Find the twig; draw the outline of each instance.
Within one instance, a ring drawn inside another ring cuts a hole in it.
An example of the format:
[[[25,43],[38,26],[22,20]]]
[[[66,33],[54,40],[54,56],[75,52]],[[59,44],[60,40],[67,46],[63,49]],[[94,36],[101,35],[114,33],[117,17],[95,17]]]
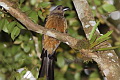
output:
[[[32,36],[33,40],[35,44],[35,50],[39,59],[41,60],[40,55],[41,57],[41,54],[39,50],[40,50],[39,44],[38,41],[38,37],[34,36]]]

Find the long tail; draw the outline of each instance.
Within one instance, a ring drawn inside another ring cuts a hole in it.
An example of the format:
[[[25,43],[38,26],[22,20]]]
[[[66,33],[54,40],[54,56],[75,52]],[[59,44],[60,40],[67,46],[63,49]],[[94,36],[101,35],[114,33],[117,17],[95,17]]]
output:
[[[55,60],[53,56],[49,56],[47,52],[48,51],[43,49],[41,57],[42,58],[42,62],[41,67],[39,73],[38,78],[45,77],[48,79],[46,80],[54,80],[54,62]]]

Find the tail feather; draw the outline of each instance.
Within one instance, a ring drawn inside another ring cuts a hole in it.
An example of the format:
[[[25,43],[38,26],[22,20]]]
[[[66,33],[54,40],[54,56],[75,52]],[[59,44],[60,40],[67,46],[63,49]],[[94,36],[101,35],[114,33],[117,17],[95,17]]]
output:
[[[41,57],[42,58],[42,62],[41,67],[39,73],[38,78],[45,77],[48,79],[46,80],[54,80],[54,57],[53,56],[49,56],[46,50],[43,49]]]
[[[47,64],[47,59],[45,57],[42,61],[41,67],[39,72],[39,76],[37,77],[41,78],[39,77],[44,77],[47,71],[46,68],[47,70],[46,62]]]
[[[54,80],[54,60],[52,59],[50,59],[49,64],[48,76],[48,80]]]
[[[41,56],[42,60],[41,67],[39,73],[38,78],[46,76],[45,75],[45,74],[47,71],[46,72],[47,67],[46,62],[47,64],[47,51],[43,50],[45,49],[43,48]]]

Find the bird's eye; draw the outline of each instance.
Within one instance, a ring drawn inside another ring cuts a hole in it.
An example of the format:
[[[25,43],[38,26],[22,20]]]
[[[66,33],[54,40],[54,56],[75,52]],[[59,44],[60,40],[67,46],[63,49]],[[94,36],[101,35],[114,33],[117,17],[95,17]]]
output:
[[[57,9],[60,10],[60,7]]]

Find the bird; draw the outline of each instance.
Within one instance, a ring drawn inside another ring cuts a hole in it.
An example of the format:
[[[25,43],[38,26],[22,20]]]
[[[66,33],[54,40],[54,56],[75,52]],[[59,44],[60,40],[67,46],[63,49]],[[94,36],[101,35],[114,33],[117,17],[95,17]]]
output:
[[[42,46],[43,48],[42,49],[41,60],[42,58],[41,65],[41,69],[40,67],[38,78],[44,77],[48,80],[54,80],[54,64],[56,60],[57,62],[56,53],[57,52],[55,52],[57,48],[61,42],[61,41],[58,40],[54,38],[50,37],[46,35],[43,35]],[[52,10],[48,16],[46,21],[45,28],[49,29],[53,29],[57,31],[62,33],[66,33],[67,27],[67,22],[64,16],[64,12],[70,9],[68,8],[70,7],[65,7],[61,5],[58,6],[54,9]]]

